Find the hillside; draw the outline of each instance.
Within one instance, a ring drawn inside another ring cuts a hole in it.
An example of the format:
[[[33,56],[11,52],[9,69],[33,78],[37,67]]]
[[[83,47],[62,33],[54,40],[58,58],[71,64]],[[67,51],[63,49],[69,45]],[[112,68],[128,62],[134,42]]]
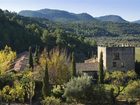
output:
[[[72,48],[72,46],[75,46],[75,55],[78,62],[80,62],[84,60],[85,59],[87,59],[92,56],[93,52],[93,48],[96,53],[96,46],[95,48],[96,43],[95,41],[80,35],[78,35],[73,31],[67,31],[70,29],[64,27],[63,25],[58,23],[52,22],[46,19],[34,18],[32,18],[20,16],[18,14],[9,12],[10,11],[4,11],[0,10],[0,30],[1,28],[0,34],[1,38],[0,39],[0,50],[6,46],[7,45],[9,46],[18,53],[23,52],[28,50],[29,46],[32,46],[33,50],[33,52],[36,46],[40,46],[40,50],[41,50],[45,47],[47,47],[48,52],[49,51],[52,49],[57,47],[58,46],[62,48],[66,48],[68,52],[70,52]]]
[[[48,9],[43,9],[35,11],[28,10],[24,10],[19,12],[19,15],[27,17],[34,17],[43,18],[58,22],[66,22],[81,21],[102,21],[122,23],[125,23],[128,22],[121,17],[116,15],[109,15],[98,17],[95,18],[90,15],[91,14],[84,13],[78,14],[72,13],[65,11],[60,10]]]
[[[96,19],[100,20],[101,21],[113,22],[120,23],[124,23],[128,22],[121,17],[116,15],[107,15],[105,16],[97,17]]]
[[[6,45],[10,46],[15,50],[19,52],[23,51],[28,49],[29,46],[35,46],[37,44],[41,43],[41,42],[38,36],[32,31],[26,28],[22,25],[18,24],[18,22],[14,21],[14,16],[15,18],[16,14],[11,14],[10,12],[6,11],[4,11],[0,10],[0,31],[1,29],[0,34],[0,48],[4,47]]]
[[[27,10],[19,12],[19,16],[20,15],[28,17],[32,17],[36,18],[37,16],[41,20],[45,18],[46,20],[46,18],[56,23],[56,21],[59,22],[60,25],[58,25],[67,31],[71,33],[73,33],[79,35],[91,37],[97,36],[98,37],[103,36],[108,37],[112,36],[113,37],[119,36],[124,37],[129,36],[133,37],[136,36],[140,36],[140,25],[138,24],[128,22],[119,16],[115,15],[109,15],[96,18],[96,19],[94,18],[90,15],[86,13],[80,14],[76,14],[65,11],[58,10],[44,9],[40,9],[42,10],[33,11]]]
[[[136,45],[139,45],[140,37],[140,26],[139,24],[131,23],[118,23],[112,22],[92,21],[84,21],[62,22],[55,22],[44,18],[28,17],[24,17],[17,14],[6,11],[1,11],[0,15],[1,17],[0,22],[1,20],[0,27],[3,30],[0,32],[1,38],[0,40],[2,44],[1,44],[0,48],[5,46],[6,44],[9,45],[15,50],[19,52],[23,51],[28,50],[28,47],[31,46],[35,47],[37,45],[41,46],[42,49],[46,45],[49,50],[60,44],[63,48],[67,48],[69,51],[71,48],[71,46],[76,45],[76,52],[78,61],[80,61],[87,58],[92,56],[92,52],[94,47],[93,45],[100,44],[100,42],[103,43],[113,43],[117,41],[115,40],[121,40],[120,43],[132,42]],[[84,17],[85,14],[80,14]]]
[[[133,21],[132,23],[136,23],[140,24],[140,20],[135,20],[137,21]]]
[[[28,10],[24,10],[20,12],[19,11],[19,15],[29,17],[36,17],[48,19],[54,21],[60,22],[64,22],[69,21],[69,22],[76,21],[90,21],[97,20],[95,19],[90,15],[86,13],[77,14],[68,12],[66,11],[59,10],[47,9],[40,9],[42,10],[32,11]]]

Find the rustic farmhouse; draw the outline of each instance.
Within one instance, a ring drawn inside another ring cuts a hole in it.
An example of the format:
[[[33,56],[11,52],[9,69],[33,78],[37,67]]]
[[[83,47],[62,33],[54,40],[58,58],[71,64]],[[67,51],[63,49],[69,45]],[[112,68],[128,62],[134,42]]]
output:
[[[98,60],[99,62],[100,53],[103,52],[103,59],[104,65],[104,69],[109,71],[114,70],[120,70],[124,71],[129,70],[134,70],[135,68],[135,48],[133,47],[98,47]]]
[[[90,75],[92,73],[94,73],[98,71],[98,64],[100,56],[101,51],[103,54],[103,60],[104,70],[112,71],[115,70],[119,70],[123,71],[130,70],[134,70],[135,68],[135,48],[133,47],[106,47],[98,46],[98,58],[92,58],[87,60],[86,59],[84,63],[78,63],[76,64],[76,68],[78,73],[88,73]]]

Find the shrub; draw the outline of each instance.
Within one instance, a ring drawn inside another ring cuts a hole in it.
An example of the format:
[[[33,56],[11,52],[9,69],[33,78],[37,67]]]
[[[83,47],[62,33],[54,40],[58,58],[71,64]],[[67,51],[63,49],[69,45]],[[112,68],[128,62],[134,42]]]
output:
[[[64,93],[64,88],[62,86],[58,85],[56,86],[54,86],[52,90],[52,93],[54,97],[58,98],[62,98],[62,96]]]
[[[133,70],[129,70],[127,73],[127,78],[130,79],[136,79],[137,77],[137,75],[135,71]]]
[[[42,105],[61,105],[61,103],[60,99],[53,97],[44,97],[46,98],[42,101]]]
[[[65,92],[64,90],[64,95],[65,97],[70,99],[74,101],[75,100],[77,102],[81,102],[88,101],[90,99],[90,95],[92,94],[91,88],[92,90],[92,78],[88,76],[82,76],[80,77],[74,78],[69,81],[66,85]]]

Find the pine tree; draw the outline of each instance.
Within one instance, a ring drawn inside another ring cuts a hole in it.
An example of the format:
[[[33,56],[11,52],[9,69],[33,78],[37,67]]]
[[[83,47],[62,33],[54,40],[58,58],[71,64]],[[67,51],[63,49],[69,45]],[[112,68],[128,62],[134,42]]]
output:
[[[39,64],[39,49],[37,45],[36,47],[34,56],[34,60],[36,64]]]
[[[100,55],[99,64],[99,75],[98,80],[100,84],[101,82],[101,85],[104,81],[104,77],[103,64],[103,53],[101,51]]]
[[[34,66],[33,62],[32,49],[33,48],[29,47],[29,69],[30,67],[33,71]]]
[[[45,74],[43,78],[42,85],[43,83],[42,89],[42,93],[43,97],[49,96],[50,92],[49,87],[49,80],[48,67],[47,63],[46,62],[45,70]]]
[[[72,76],[75,77],[76,77],[76,65],[74,52],[72,52]]]

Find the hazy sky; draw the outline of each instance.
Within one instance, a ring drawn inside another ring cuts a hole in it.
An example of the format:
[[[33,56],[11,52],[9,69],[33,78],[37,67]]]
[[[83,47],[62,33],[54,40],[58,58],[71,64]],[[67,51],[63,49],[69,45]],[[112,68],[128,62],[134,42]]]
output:
[[[65,10],[70,12],[79,13],[85,12],[90,14],[94,17],[102,16],[105,15],[109,15],[113,14],[115,15],[119,15],[125,19],[131,21],[135,20],[139,20],[140,18],[140,0],[0,0],[0,8],[2,9],[6,9],[10,11],[13,11],[18,12],[21,10],[36,10],[45,8],[56,9]]]

